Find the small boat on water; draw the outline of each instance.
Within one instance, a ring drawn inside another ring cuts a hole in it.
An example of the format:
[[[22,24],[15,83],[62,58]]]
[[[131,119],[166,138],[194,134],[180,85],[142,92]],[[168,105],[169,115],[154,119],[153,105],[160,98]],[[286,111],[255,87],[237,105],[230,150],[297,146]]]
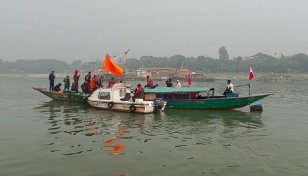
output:
[[[160,112],[164,110],[165,108],[166,102],[161,98],[155,98],[149,101],[144,101],[143,98],[144,97],[136,98],[134,103],[131,98],[133,90],[131,84],[123,83],[116,83],[113,87],[109,88],[100,88],[94,91],[91,96],[87,98],[87,102],[88,102],[90,106],[101,109],[120,111],[136,113],[147,113]]]
[[[76,91],[59,91],[61,92],[51,91],[44,88],[34,88],[33,86],[33,89],[38,91],[45,95],[54,100],[61,101],[76,101],[85,102],[87,96],[88,98],[89,94],[79,93],[74,92]]]
[[[229,109],[240,108],[251,104],[273,94],[259,94],[253,95],[241,96],[237,93],[230,93],[225,96],[220,96],[214,95],[214,88],[200,87],[184,87],[180,88],[164,87],[157,87],[153,89],[147,87],[144,92],[145,94],[145,100],[149,101],[153,100],[157,98],[162,98],[167,102],[166,109],[170,108],[197,109]]]
[[[289,83],[293,81],[293,79],[291,75],[285,74],[281,74],[269,73],[271,74],[267,74],[262,76],[258,79],[257,80],[257,81],[270,82],[285,83]]]

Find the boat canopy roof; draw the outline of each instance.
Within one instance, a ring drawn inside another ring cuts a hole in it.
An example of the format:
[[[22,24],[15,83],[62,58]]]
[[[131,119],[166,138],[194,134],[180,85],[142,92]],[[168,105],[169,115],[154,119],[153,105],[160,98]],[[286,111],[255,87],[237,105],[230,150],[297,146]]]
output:
[[[210,88],[206,87],[183,87],[179,88],[167,87],[157,87],[155,88],[146,88],[144,89],[144,93],[175,93],[179,92],[177,93],[188,92],[204,92],[209,91]]]
[[[116,89],[125,88],[130,88],[133,86],[131,84],[123,83],[117,83],[113,85],[112,89]]]

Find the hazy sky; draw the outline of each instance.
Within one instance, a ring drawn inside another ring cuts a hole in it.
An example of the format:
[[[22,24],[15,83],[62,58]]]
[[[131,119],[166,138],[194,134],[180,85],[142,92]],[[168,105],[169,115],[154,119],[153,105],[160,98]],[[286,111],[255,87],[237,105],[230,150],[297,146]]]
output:
[[[128,55],[129,58],[139,58],[144,55],[163,56],[169,57],[178,54],[196,57],[202,55],[218,58],[218,50],[221,46],[225,46],[230,56],[250,56],[260,51],[267,54],[274,55],[273,53],[289,55],[300,53],[308,53],[308,0],[302,0],[108,0],[0,0],[0,59],[12,61],[19,59],[58,59],[68,61],[79,59],[92,61],[107,53],[122,52],[131,49]]]

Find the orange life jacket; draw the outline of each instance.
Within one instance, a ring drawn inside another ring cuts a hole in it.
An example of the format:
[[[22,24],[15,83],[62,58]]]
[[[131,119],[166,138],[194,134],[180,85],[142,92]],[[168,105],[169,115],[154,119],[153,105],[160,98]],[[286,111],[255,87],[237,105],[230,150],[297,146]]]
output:
[[[95,81],[93,80],[91,80],[90,83],[89,87],[91,88],[89,89],[95,89],[96,87]]]

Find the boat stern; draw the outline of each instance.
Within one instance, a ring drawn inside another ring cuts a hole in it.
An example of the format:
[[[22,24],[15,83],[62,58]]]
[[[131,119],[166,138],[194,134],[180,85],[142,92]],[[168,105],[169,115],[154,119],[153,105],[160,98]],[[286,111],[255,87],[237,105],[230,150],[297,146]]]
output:
[[[166,105],[166,103],[163,98],[157,98],[153,100],[153,111],[154,113],[158,113],[164,110]]]

